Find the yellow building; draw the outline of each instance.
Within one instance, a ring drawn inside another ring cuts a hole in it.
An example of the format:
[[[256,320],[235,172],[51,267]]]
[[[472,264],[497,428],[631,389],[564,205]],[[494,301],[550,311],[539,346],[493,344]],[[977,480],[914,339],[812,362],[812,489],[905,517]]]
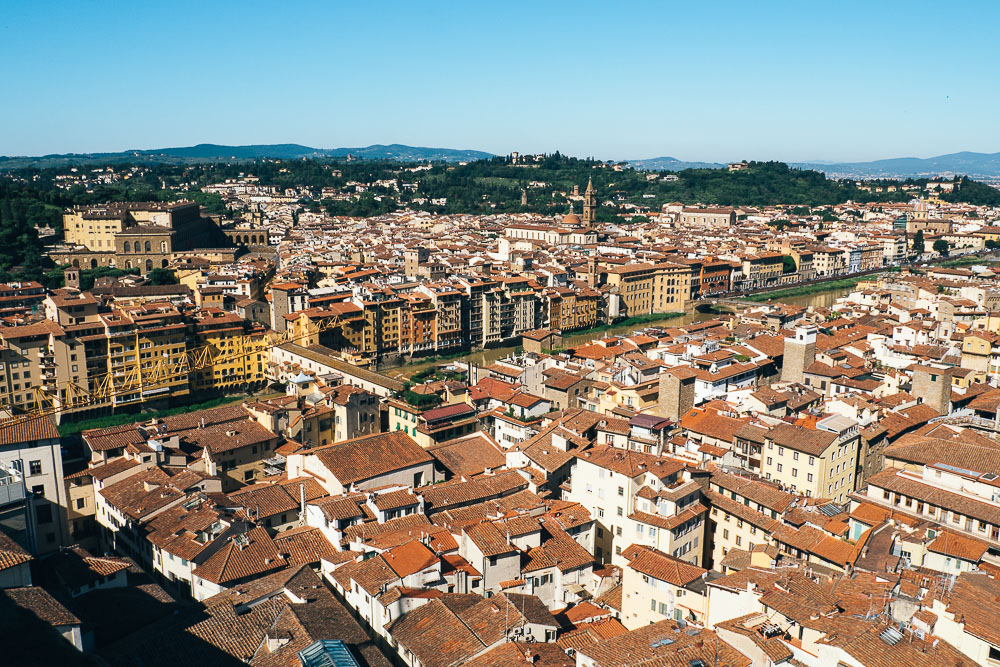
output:
[[[186,325],[180,313],[171,305],[162,303],[113,310],[110,314],[100,314],[108,340],[107,371],[115,388],[112,394],[112,403],[116,406],[144,401],[165,399],[189,394],[186,336]],[[138,384],[130,380],[130,375],[137,365],[142,379]]]
[[[549,311],[549,328],[564,331],[570,331],[595,327],[599,324],[599,315],[600,293],[591,289],[575,290],[568,288],[551,288],[544,293],[547,298]]]
[[[631,264],[609,270],[607,276],[607,284],[618,289],[622,314],[629,316],[683,311],[687,303],[692,297],[692,289],[697,289],[700,266],[667,262],[662,262],[657,264]]]
[[[838,415],[833,416],[797,426],[781,424],[771,429],[766,436],[766,445],[762,451],[761,471],[765,478],[778,483],[785,489],[811,497],[826,498],[844,503],[856,485],[855,470],[860,454],[859,428],[856,422]]]
[[[263,327],[245,320],[234,314],[215,309],[203,309],[194,315],[194,329],[192,341],[196,364],[205,366],[194,371],[191,378],[192,388],[197,391],[224,391],[236,389],[247,390],[262,385],[267,382],[266,367],[269,358],[268,343]]]
[[[754,256],[742,258],[743,270],[743,289],[756,289],[778,284],[784,272],[784,262],[781,253],[765,253]]]

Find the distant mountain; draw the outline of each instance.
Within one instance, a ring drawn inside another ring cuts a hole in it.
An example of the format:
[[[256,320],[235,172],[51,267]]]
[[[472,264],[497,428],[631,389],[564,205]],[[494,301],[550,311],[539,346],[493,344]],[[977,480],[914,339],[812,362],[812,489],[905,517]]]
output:
[[[382,145],[378,144],[364,147],[324,149],[295,144],[250,145],[234,146],[211,144],[199,144],[194,146],[141,150],[131,150],[111,153],[59,154],[31,157],[0,157],[0,170],[28,167],[58,167],[70,164],[116,163],[126,162],[161,163],[218,162],[232,160],[249,160],[263,158],[286,159],[352,157],[373,160],[381,159],[400,161],[439,161],[456,162],[492,158],[493,154],[481,151],[407,146],[399,144]]]
[[[629,166],[638,169],[654,171],[680,171],[686,169],[712,169],[725,168],[729,165],[724,164],[705,162],[688,162],[665,156],[661,157],[628,161]]]
[[[963,174],[973,177],[988,178],[1000,178],[1000,153],[960,152],[928,158],[905,157],[864,162],[844,163],[827,163],[823,162],[805,163],[793,163],[789,166],[818,170],[832,176],[877,177],[910,177]]]

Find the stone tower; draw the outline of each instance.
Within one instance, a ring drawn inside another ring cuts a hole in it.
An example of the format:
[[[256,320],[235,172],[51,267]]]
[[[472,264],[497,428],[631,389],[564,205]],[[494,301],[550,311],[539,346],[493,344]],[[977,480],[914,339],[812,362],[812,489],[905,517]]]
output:
[[[664,371],[659,377],[658,397],[656,414],[667,418],[676,423],[694,406],[696,373],[690,368],[681,366]]]
[[[66,267],[64,271],[64,277],[65,287],[79,290],[81,286],[81,277],[79,267]]]
[[[804,370],[815,361],[815,356],[817,333],[817,328],[813,325],[797,326],[793,337],[785,336],[784,343],[783,362],[781,380],[790,382],[803,383],[804,379]]]
[[[595,222],[596,208],[596,192],[592,183],[592,179],[588,179],[588,184],[584,195],[583,212],[583,216],[582,221],[585,226],[590,226]]]
[[[937,410],[939,414],[945,415],[950,414],[952,377],[950,369],[941,369],[925,366],[916,366],[913,371],[912,378],[912,395]]]

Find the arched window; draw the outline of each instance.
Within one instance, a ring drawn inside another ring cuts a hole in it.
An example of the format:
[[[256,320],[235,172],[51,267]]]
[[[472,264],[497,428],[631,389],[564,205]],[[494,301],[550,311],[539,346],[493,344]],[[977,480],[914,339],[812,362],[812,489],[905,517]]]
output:
[[[131,260],[127,260],[125,265],[127,269],[129,269],[133,268],[133,265]]]
[[[148,272],[152,270],[153,266],[152,260],[146,260],[145,267],[146,265],[146,272]]]
[[[146,253],[152,252],[151,251],[151,245],[150,241],[145,241],[144,248]]]
[[[91,263],[91,268],[96,268],[98,265],[98,263],[96,259],[91,259],[90,265]]]
[[[162,268],[166,268],[168,264],[168,260],[164,259],[161,262],[161,266]]]
[[[131,246],[130,242],[127,241],[124,243],[123,250],[126,254],[127,253],[131,251]]]

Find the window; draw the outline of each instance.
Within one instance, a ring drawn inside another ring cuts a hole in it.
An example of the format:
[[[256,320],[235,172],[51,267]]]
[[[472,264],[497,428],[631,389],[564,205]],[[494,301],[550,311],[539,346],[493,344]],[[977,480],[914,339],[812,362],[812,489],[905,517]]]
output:
[[[622,551],[621,547],[620,546],[616,546],[615,551],[616,551],[616,555],[621,555]]]
[[[797,477],[797,468],[793,468],[792,471],[792,477]]]
[[[771,457],[767,457],[767,465],[773,465],[773,458]]]
[[[799,458],[799,452],[795,451],[794,453],[793,451],[793,460],[797,461]]]
[[[619,486],[618,489],[618,495],[623,497],[624,495],[624,488],[621,486]]]
[[[29,475],[42,475],[42,464],[40,460],[34,460],[29,462]]]
[[[77,499],[76,500],[76,509],[82,509],[84,508],[86,503],[84,498],[79,498]]]
[[[618,507],[617,510],[617,515],[619,516],[623,516],[623,509],[622,507]]]
[[[599,518],[603,518],[605,514],[605,513],[603,508],[598,508],[598,514]]]
[[[617,526],[615,531],[617,536],[621,536],[622,534],[622,528],[621,526]]]
[[[37,506],[35,510],[37,523],[40,524],[50,523],[52,520],[52,509],[51,505],[46,504]]]
[[[781,463],[777,464],[777,472],[782,472],[783,467]]]

